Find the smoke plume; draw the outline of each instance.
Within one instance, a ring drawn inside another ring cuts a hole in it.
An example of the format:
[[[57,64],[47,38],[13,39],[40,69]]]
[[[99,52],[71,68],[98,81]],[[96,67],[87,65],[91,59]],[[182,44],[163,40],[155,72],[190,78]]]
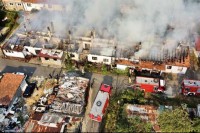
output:
[[[37,13],[29,23],[27,28],[34,29],[38,29],[46,31],[48,26],[50,26],[50,22],[53,22],[54,26],[55,33],[59,36],[67,36],[68,31],[70,30],[74,36],[79,36],[86,35],[87,31],[95,30],[96,33],[96,37],[113,39],[126,43],[122,43],[126,45],[120,46],[120,42],[117,47],[128,48],[134,46],[138,42],[142,42],[142,50],[136,53],[136,56],[141,56],[149,54],[156,55],[164,49],[172,49],[176,47],[178,42],[183,41],[190,43],[193,39],[193,35],[199,30],[198,24],[200,19],[199,11],[200,13],[200,2],[197,0],[128,0],[61,0],[57,2],[63,5],[63,10],[59,12],[42,10]],[[51,2],[47,3],[51,5]]]

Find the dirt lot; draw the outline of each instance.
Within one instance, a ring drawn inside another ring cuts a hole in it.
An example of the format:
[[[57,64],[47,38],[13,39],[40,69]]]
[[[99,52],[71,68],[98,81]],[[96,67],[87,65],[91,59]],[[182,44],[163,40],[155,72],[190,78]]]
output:
[[[33,93],[31,97],[25,99],[27,105],[30,106],[31,106],[36,103],[39,99],[39,98],[45,94],[44,91],[52,88],[56,85],[56,81],[53,79],[47,79],[49,80],[45,80],[41,83],[40,87],[37,88],[39,89],[36,88]]]

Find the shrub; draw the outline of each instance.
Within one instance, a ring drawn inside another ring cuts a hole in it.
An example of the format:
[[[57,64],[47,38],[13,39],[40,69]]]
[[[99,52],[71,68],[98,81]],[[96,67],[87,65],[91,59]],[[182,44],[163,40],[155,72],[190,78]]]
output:
[[[113,74],[126,75],[128,75],[128,68],[124,69],[126,70],[122,70],[115,68],[113,70]]]

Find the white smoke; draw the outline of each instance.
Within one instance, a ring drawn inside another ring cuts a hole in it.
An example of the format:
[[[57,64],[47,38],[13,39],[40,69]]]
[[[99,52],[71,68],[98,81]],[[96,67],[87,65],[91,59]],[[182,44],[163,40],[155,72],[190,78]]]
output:
[[[49,25],[51,21],[54,23],[55,34],[62,36],[68,35],[67,34],[70,29],[74,36],[79,35],[85,35],[86,32],[94,29],[99,37],[110,38],[114,38],[119,41],[124,42],[130,42],[125,44],[127,45],[121,47],[131,47],[132,43],[142,42],[142,50],[135,54],[138,56],[146,55],[148,53],[160,52],[163,48],[172,49],[175,47],[178,42],[183,41],[190,39],[191,35],[199,30],[196,27],[199,22],[200,18],[199,11],[200,13],[200,3],[196,0],[61,0],[57,2],[63,5],[64,10],[59,12],[42,10],[38,13],[33,21],[31,21],[30,26],[33,29],[43,29],[45,32],[47,29],[47,25]],[[175,43],[167,42],[168,38],[170,40],[174,40]],[[166,32],[167,27],[171,26],[172,29]],[[165,44],[161,43],[166,40]]]

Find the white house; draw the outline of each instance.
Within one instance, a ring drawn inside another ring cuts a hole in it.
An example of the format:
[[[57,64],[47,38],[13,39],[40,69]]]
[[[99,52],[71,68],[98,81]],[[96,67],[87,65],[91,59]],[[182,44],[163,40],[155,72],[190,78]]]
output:
[[[42,49],[38,55],[39,58],[40,56],[41,62],[45,65],[53,65],[60,66],[62,65],[63,55],[63,51],[55,49]]]
[[[105,64],[110,65],[113,63],[114,63],[115,59],[116,50],[114,41],[112,40],[108,40],[104,39],[94,38],[92,41],[92,45],[91,47],[88,55],[87,58],[89,62],[97,63],[101,63]]]
[[[177,73],[181,74],[185,74],[188,68],[185,66],[177,66],[169,65],[165,65],[165,71],[163,72],[170,73],[176,73],[177,75]]]
[[[88,61],[90,62],[97,63],[101,63],[109,65],[111,65],[114,59],[114,57],[112,57],[101,55],[89,54],[88,57]]]
[[[9,50],[7,50],[3,49],[3,52],[6,57],[13,57],[25,59],[25,56],[23,52],[21,51],[14,51],[13,49]]]
[[[24,10],[24,8],[22,0],[2,0],[3,3],[5,8],[8,10],[12,10],[17,11]]]
[[[53,10],[60,11],[65,9],[65,7],[62,3],[62,2],[51,0],[41,0],[43,1],[39,0],[22,0],[23,2],[25,12],[26,11],[30,11],[34,9],[40,10],[42,9]]]

